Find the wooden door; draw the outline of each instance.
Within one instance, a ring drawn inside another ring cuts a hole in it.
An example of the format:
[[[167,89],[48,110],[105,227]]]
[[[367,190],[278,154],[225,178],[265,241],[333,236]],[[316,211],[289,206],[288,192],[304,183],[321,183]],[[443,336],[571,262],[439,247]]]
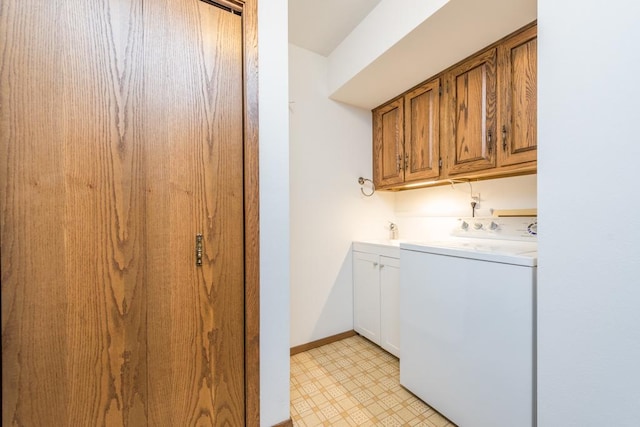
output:
[[[242,425],[244,421],[244,301],[242,20],[239,15],[196,0],[111,0],[93,2],[10,0],[2,2],[0,17],[0,186],[2,289],[2,425],[66,426],[121,425]],[[204,235],[203,266],[195,267],[195,233]]]
[[[471,58],[447,73],[445,77],[445,91],[448,103],[447,112],[445,140],[449,145],[447,166],[449,174],[457,174],[493,168],[496,164],[495,148],[496,132],[496,49],[494,48],[478,56]]]
[[[145,147],[148,164],[147,205],[145,221],[148,230],[147,351],[149,421],[151,425],[181,426],[210,425],[241,426],[244,422],[244,387],[243,236],[242,99],[242,45],[240,16],[200,1],[157,0],[145,3],[145,71],[144,124],[148,142]],[[196,235],[201,233],[203,237],[203,262],[201,267],[196,266],[194,246]]]
[[[501,166],[537,161],[537,29],[535,26],[507,40],[499,46],[499,86],[501,91],[499,113],[500,137],[499,162]]]
[[[405,140],[404,144],[405,156],[405,181],[436,179],[440,173],[439,161],[440,157],[439,140],[440,79],[435,79],[413,90],[405,95]]]
[[[374,183],[376,187],[383,187],[404,182],[404,100],[400,98],[374,110],[373,111],[373,167]]]

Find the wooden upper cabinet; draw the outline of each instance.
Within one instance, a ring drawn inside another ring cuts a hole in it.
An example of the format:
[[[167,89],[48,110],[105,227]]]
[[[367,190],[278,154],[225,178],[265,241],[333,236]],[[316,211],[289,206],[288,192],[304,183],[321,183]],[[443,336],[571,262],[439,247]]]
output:
[[[448,105],[446,109],[446,128],[444,134],[444,140],[448,146],[447,174],[460,174],[493,168],[496,166],[495,144],[496,136],[496,117],[497,95],[496,71],[497,57],[496,47],[462,63],[445,74],[445,88]]]
[[[376,187],[383,187],[402,183],[404,179],[404,106],[403,97],[396,100],[373,111],[373,134],[374,146],[373,159],[374,183]]]
[[[378,189],[401,189],[413,184],[450,178],[483,179],[537,172],[537,25],[532,23],[444,71],[389,102],[373,110],[374,168],[374,183]]]
[[[405,172],[405,181],[433,179],[438,178],[440,173],[439,162],[439,139],[440,79],[435,79],[407,93],[404,98],[406,119],[405,124],[405,140],[404,144],[405,156],[404,162]]]
[[[500,101],[499,116],[500,136],[499,165],[504,166],[536,161],[537,156],[537,29],[535,26],[507,40],[498,47],[499,63]]]

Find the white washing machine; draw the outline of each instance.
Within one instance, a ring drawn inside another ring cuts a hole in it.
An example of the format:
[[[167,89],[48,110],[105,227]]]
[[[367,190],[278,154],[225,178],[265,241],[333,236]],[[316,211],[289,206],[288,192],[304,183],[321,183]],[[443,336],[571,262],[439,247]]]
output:
[[[535,297],[537,254],[537,224],[535,218],[460,218],[452,239],[442,242],[420,243],[401,243],[400,266],[401,347],[400,362],[400,383],[460,427],[535,427]]]

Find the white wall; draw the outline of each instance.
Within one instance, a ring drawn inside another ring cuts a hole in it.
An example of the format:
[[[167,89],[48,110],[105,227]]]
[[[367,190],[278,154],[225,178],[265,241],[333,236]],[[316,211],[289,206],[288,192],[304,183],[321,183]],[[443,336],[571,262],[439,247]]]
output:
[[[288,118],[287,103],[288,84],[287,73],[288,68],[287,47],[287,0],[260,0],[258,4],[259,91],[260,219],[260,376],[260,426],[271,426],[289,418],[289,230]]]
[[[539,219],[538,350],[538,425],[542,427],[565,426],[640,426],[640,194],[638,172],[640,153],[640,135],[638,131],[640,90],[639,3],[631,0],[613,0],[606,2],[567,0],[539,0],[538,38],[539,54]]]
[[[328,98],[327,77],[327,58],[290,44],[289,48],[290,84],[290,176],[291,232],[291,347],[353,329],[351,260],[350,247],[352,240],[365,237],[384,238],[388,236],[386,226],[388,220],[393,220],[393,194],[378,193],[369,198],[362,196],[357,181],[358,176],[372,177],[371,112],[337,103]]]
[[[496,179],[470,183],[458,183],[430,188],[410,190],[399,192],[396,196],[396,213],[399,230],[399,238],[407,240],[437,240],[446,238],[456,224],[455,219],[459,217],[469,217],[473,215],[470,204],[470,192],[480,196],[480,202],[476,207],[476,216],[492,216],[492,210],[537,208],[537,192],[536,175],[525,176]]]

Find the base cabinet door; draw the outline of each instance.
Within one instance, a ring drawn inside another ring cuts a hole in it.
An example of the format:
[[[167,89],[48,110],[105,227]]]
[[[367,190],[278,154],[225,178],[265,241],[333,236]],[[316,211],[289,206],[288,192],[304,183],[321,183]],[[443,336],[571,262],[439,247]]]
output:
[[[380,343],[381,347],[397,357],[400,357],[400,263],[399,259],[382,256],[380,258],[380,279],[381,301],[380,313],[381,325],[381,339]]]
[[[400,260],[383,251],[376,253],[372,248],[372,252],[353,251],[353,278],[354,300],[354,330],[358,333],[397,357],[400,357]]]
[[[353,251],[353,274],[354,296],[354,330],[366,338],[377,344],[380,344],[380,290],[379,267],[379,255]]]

